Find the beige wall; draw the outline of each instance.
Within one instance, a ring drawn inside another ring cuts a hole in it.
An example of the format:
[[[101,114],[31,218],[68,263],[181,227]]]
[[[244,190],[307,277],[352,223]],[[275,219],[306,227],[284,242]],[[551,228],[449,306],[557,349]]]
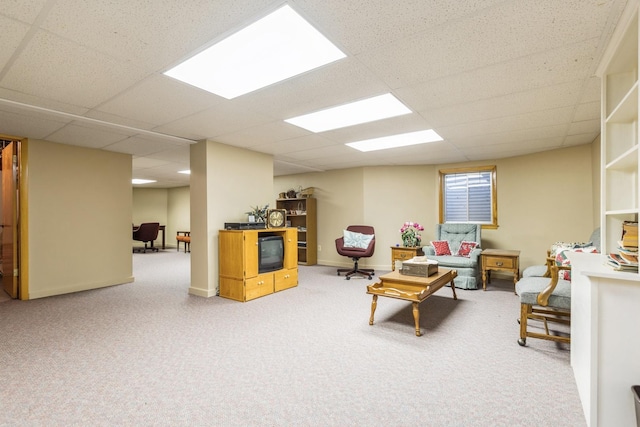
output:
[[[431,166],[372,167],[275,177],[273,197],[285,189],[312,186],[316,188],[314,196],[318,198],[318,242],[322,249],[318,254],[318,264],[342,266],[350,262],[336,254],[334,241],[347,225],[362,221],[376,228],[376,252],[373,258],[362,263],[380,270],[390,270],[390,246],[400,243],[399,229],[404,221],[417,221],[424,225],[423,241],[427,242],[433,238],[435,225],[438,221],[438,170],[443,168],[492,164],[497,166],[497,193],[499,229],[495,230],[483,230],[483,248],[521,249],[521,270],[530,265],[543,263],[546,249],[557,240],[579,241],[586,240],[597,225],[597,210],[594,206],[593,172],[599,173],[592,157],[592,144],[492,161]]]
[[[28,294],[30,299],[108,286],[132,281],[131,230],[132,192],[131,185],[131,155],[90,149],[38,140],[28,140],[28,197]]]
[[[175,238],[177,230],[184,231],[190,231],[190,187],[180,187],[176,188],[168,189],[168,197],[167,230],[167,244],[172,246],[176,244]]]
[[[132,201],[133,205],[132,218],[132,222],[137,225],[146,222],[158,222],[166,225],[168,216],[168,189],[143,188],[135,187],[132,189],[133,195]]]

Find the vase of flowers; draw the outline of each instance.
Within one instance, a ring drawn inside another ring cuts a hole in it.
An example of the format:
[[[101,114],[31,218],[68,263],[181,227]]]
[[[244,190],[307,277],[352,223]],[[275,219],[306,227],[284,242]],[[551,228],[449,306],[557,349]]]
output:
[[[420,232],[424,231],[424,227],[418,223],[409,221],[404,223],[400,230],[403,246],[408,247],[418,247],[421,243],[421,237]]]

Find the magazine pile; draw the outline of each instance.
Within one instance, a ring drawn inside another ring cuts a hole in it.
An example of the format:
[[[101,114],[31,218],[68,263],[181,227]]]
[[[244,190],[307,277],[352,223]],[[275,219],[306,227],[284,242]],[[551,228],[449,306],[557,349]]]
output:
[[[608,256],[607,264],[615,270],[619,271],[634,272],[638,272],[638,262],[629,261],[620,254],[611,253]]]
[[[615,270],[619,271],[638,272],[638,247],[624,246],[620,240],[618,243],[618,254],[612,253],[608,255],[607,264]]]

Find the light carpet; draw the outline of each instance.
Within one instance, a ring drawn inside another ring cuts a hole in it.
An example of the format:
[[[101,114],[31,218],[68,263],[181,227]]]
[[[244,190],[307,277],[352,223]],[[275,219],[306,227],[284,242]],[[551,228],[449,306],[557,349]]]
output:
[[[189,253],[162,251],[158,253],[134,254],[135,283],[30,301],[10,301],[0,304],[0,425],[7,426],[371,426],[586,426],[569,361],[569,346],[530,338],[527,347],[517,345],[519,306],[511,281],[495,279],[486,292],[457,290],[459,300],[453,301],[450,288],[444,288],[420,305],[422,337],[415,336],[410,302],[379,297],[375,325],[368,325],[372,296],[365,294],[367,279],[337,277],[335,267],[300,266],[299,286],[245,303],[214,297],[209,299],[189,295]]]

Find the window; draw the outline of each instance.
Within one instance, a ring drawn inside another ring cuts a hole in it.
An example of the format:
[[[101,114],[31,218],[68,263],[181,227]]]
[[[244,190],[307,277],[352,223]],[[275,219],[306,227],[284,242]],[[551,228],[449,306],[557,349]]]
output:
[[[485,166],[481,167],[439,170],[440,186],[439,215],[440,223],[479,223],[484,228],[498,228],[497,217],[496,166]]]

